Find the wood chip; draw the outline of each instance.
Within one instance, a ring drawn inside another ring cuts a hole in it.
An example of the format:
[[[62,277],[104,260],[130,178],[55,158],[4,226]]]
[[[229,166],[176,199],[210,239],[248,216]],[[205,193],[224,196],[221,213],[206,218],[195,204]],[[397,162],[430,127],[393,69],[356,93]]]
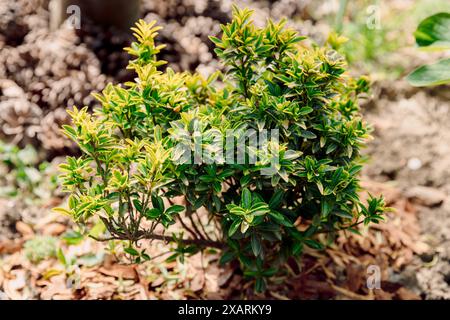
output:
[[[444,192],[436,188],[421,186],[416,186],[409,189],[408,190],[405,195],[410,199],[416,203],[426,206],[431,207],[441,205],[447,197]]]
[[[25,237],[29,237],[34,235],[34,231],[33,231],[32,227],[25,223],[21,221],[17,221],[15,227],[18,232],[23,236]]]
[[[136,271],[134,266],[128,265],[114,264],[112,265],[107,267],[103,267],[99,268],[99,272],[106,275],[121,279],[135,280],[136,282],[138,279],[138,275]]]
[[[44,235],[53,236],[57,236],[61,234],[66,231],[66,226],[60,223],[52,223],[47,225],[46,225],[42,228],[42,232]]]
[[[401,300],[421,300],[420,296],[419,296],[413,292],[403,287],[399,289],[398,289],[396,293],[397,298]]]

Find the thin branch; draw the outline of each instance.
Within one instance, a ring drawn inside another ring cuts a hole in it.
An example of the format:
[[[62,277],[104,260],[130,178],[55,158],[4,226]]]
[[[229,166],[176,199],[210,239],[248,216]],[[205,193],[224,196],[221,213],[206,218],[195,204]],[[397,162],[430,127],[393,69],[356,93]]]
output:
[[[196,233],[184,222],[181,216],[182,215],[178,215],[179,220],[181,224],[193,237],[197,239],[198,237]]]
[[[195,238],[199,238],[197,234],[185,223],[180,213],[178,216],[178,218],[182,226]],[[172,205],[174,205],[174,202],[170,199],[168,199],[168,202]]]
[[[125,234],[116,234],[115,236],[104,238],[98,238],[90,235],[91,238],[98,241],[123,240],[129,240],[136,241],[144,239],[156,240],[160,240],[166,242],[180,242],[186,245],[197,245],[203,247],[210,247],[220,249],[222,249],[224,245],[223,243],[216,241],[207,240],[201,239],[174,239],[173,235],[166,235],[156,234],[149,232],[141,231],[139,235],[132,239],[127,238]]]
[[[187,216],[191,223],[191,225],[198,236],[200,238],[204,240],[207,240],[200,230],[199,230],[194,221],[192,217],[193,213],[192,209],[191,211],[191,206],[188,201],[186,205],[186,211],[185,215]]]
[[[197,218],[198,222],[199,223],[202,230],[205,236],[208,240],[212,240],[211,238],[208,234],[208,232],[207,232],[205,227],[201,220],[201,219],[197,211],[194,212],[194,213]]]
[[[206,240],[206,238],[198,228],[196,225],[194,220],[192,216],[192,214],[191,212],[188,216],[188,217],[190,221],[192,226],[196,232],[200,237],[201,239]]]

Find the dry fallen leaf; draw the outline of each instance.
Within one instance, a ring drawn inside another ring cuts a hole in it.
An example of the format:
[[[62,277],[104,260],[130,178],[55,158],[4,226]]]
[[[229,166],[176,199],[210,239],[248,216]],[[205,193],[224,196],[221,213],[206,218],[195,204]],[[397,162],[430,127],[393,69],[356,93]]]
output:
[[[358,294],[346,289],[332,284],[331,287],[339,293],[351,299],[356,300],[371,300],[374,298],[370,296],[365,296]]]
[[[289,298],[283,295],[276,292],[270,291],[270,294],[275,298],[279,300],[290,300]]]
[[[401,300],[421,300],[420,296],[419,296],[413,292],[403,287],[399,289],[398,290],[396,293],[397,298]]]
[[[26,285],[26,271],[22,269],[17,269],[19,270],[12,270],[9,276],[12,278],[6,279],[4,280],[4,284],[3,286],[6,294],[10,299],[15,300],[22,300],[26,298],[21,292],[21,291]]]
[[[354,292],[358,291],[361,286],[363,285],[366,275],[366,270],[362,265],[358,265],[350,264],[352,265],[348,265],[346,270],[347,274],[346,273],[347,279],[347,286],[349,290]]]
[[[68,288],[66,279],[65,275],[58,275],[51,278],[50,281],[47,281],[47,285],[42,289],[41,295],[41,299],[46,300],[67,300],[72,298],[72,289]]]
[[[138,275],[134,266],[129,265],[113,264],[113,265],[101,267],[99,268],[99,272],[106,275],[121,279],[138,280]]]
[[[0,254],[8,254],[10,255],[15,253],[21,250],[24,240],[22,239],[14,240],[7,239],[0,241]]]
[[[22,221],[17,221],[15,227],[18,232],[23,236],[25,237],[29,237],[34,235],[34,231],[33,231],[32,227]]]
[[[9,299],[14,300],[23,300],[23,296],[21,294],[18,290],[14,289],[14,286],[12,286],[9,280],[5,280],[4,283],[3,288],[6,295]]]
[[[165,282],[165,278],[161,275],[157,276],[152,282],[151,280],[150,286],[153,288],[155,288],[160,286]]]

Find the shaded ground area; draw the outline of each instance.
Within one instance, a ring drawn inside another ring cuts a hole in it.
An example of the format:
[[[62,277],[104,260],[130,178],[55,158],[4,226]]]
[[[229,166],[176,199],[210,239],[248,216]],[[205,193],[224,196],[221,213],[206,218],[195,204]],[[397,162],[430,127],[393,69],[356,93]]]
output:
[[[351,234],[341,234],[338,242],[323,252],[308,250],[300,261],[290,261],[287,266],[287,274],[272,281],[266,295],[254,295],[253,284],[244,278],[236,265],[218,266],[219,253],[210,251],[187,258],[184,264],[177,261],[166,263],[168,245],[158,242],[141,244],[149,247],[148,254],[156,259],[141,265],[127,265],[123,256],[117,256],[104,245],[90,239],[80,238],[66,218],[52,213],[35,223],[18,220],[12,225],[13,238],[0,240],[0,253],[3,257],[0,266],[0,294],[2,298],[23,299],[178,299],[186,298],[229,299],[239,298],[300,299],[420,299],[419,295],[396,280],[396,276],[412,261],[414,255],[423,252],[425,246],[417,240],[419,233],[414,206],[396,189],[377,183],[367,181],[363,184],[374,194],[383,193],[389,205],[397,209],[396,213],[389,214],[387,223],[374,226],[369,229],[360,228],[362,236]],[[379,266],[381,273],[381,289],[368,290],[366,282],[370,265]],[[12,206],[7,202],[1,202],[2,207]],[[45,206],[37,209],[48,210]]]

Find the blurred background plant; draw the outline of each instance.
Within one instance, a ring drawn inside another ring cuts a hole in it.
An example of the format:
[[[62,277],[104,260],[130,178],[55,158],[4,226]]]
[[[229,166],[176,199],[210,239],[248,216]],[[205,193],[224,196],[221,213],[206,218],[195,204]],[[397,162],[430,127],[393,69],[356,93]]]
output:
[[[450,52],[450,11],[448,12],[441,12],[428,17],[421,21],[414,34],[416,39],[416,43],[421,49],[433,51],[445,51]],[[414,86],[432,86],[450,83],[450,58],[445,58],[431,64],[424,65],[416,69],[408,75],[407,79],[410,84]]]
[[[25,242],[24,247],[25,255],[30,261],[34,263],[38,263],[43,260],[56,257],[57,251],[57,240],[55,237],[47,236],[39,236]]]
[[[354,69],[361,73],[369,73],[376,78],[396,79],[408,72],[409,63],[403,57],[406,48],[414,45],[414,39],[411,34],[410,30],[428,15],[450,9],[450,3],[445,0],[434,0],[402,1],[362,0],[354,1],[340,0],[338,13],[329,17],[329,23],[335,26],[335,30],[349,39],[343,47],[343,52]]]
[[[32,145],[28,145],[23,148],[11,144],[5,143],[0,141],[0,197],[8,197],[15,198],[17,197],[29,202],[38,200],[42,202],[48,200],[54,191],[58,188],[57,177],[58,172],[48,161],[40,161],[38,153]]]

